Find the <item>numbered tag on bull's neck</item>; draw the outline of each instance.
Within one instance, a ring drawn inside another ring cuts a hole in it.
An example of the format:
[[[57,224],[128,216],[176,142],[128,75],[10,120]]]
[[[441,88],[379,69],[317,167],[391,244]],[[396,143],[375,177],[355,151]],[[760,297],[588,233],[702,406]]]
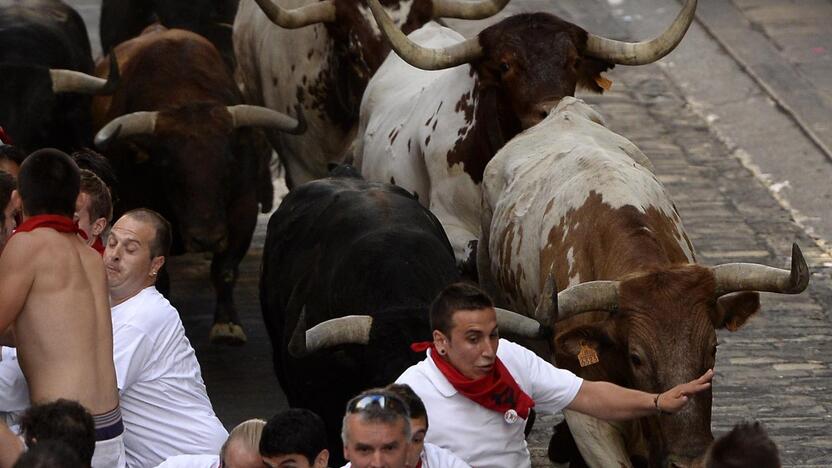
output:
[[[595,364],[599,362],[599,357],[595,349],[590,346],[585,342],[581,342],[579,351],[578,356],[579,363],[581,367],[586,367]]]

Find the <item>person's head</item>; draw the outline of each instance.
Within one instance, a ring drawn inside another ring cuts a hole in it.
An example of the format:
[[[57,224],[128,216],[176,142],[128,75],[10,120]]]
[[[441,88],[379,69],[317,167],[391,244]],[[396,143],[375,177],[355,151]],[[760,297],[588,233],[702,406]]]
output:
[[[6,171],[0,170],[0,252],[2,252],[6,242],[11,235],[16,226],[16,213],[19,208],[19,197],[16,191],[16,181],[14,177]]]
[[[43,214],[49,214],[60,215],[72,218],[75,211],[75,203],[78,196],[80,184],[80,172],[77,166],[67,154],[55,149],[41,149],[30,154],[24,161],[20,168],[18,179],[18,189],[22,202],[24,216],[33,216]]]
[[[260,419],[251,419],[241,423],[233,428],[225,442],[221,448],[220,453],[221,466],[225,468],[262,468],[263,462],[259,452],[259,445],[262,432],[266,422]]]
[[[476,286],[464,283],[454,283],[445,288],[432,303],[430,310],[430,320],[434,344],[441,358],[445,358],[455,368],[465,376],[472,379],[480,378],[488,374],[494,366],[499,339],[495,310],[491,298]]]
[[[97,237],[103,234],[111,219],[113,209],[110,191],[104,182],[91,171],[82,168],[81,173],[80,191],[76,201],[75,212],[75,219],[79,227],[88,235],[87,244],[92,245]]]
[[[16,177],[19,175],[20,165],[25,158],[25,154],[18,148],[14,146],[6,144],[0,144],[0,169],[7,172]]]
[[[280,412],[270,419],[263,430],[259,448],[263,463],[272,468],[327,468],[329,460],[329,452],[327,448],[327,440],[324,422],[318,415],[306,409],[294,408]]]
[[[344,447],[344,457],[350,461],[353,468],[406,468],[411,436],[410,423],[410,415],[404,402],[393,393],[384,389],[372,389],[361,393],[348,402],[342,425],[342,439]]]
[[[171,227],[167,220],[154,211],[142,208],[127,212],[113,225],[107,240],[104,259],[112,305],[116,305],[132,297],[143,289],[154,284],[158,273],[162,267],[171,245]]]
[[[738,424],[727,434],[716,440],[711,447],[705,457],[705,468],[743,468],[747,467],[760,468],[780,468],[781,464],[777,447],[769,437],[761,424],[756,422],[752,424],[748,423]]]
[[[46,440],[30,448],[20,456],[13,466],[13,468],[87,468],[91,465],[82,463],[77,453],[66,443],[55,440]]]
[[[83,406],[76,402],[64,399],[60,399],[50,403],[35,405],[28,409],[21,418],[21,427],[26,444],[30,449],[46,441],[60,441],[72,448],[84,466],[90,466],[95,446],[95,431],[92,417]]]
[[[70,155],[80,169],[85,169],[91,171],[103,181],[110,190],[114,205],[117,200],[115,190],[117,186],[118,182],[114,169],[107,158],[94,150],[88,148],[84,148],[74,152]]]
[[[405,384],[391,384],[386,387],[387,390],[393,393],[401,399],[406,405],[410,415],[411,437],[411,445],[408,460],[408,466],[416,466],[421,456],[424,446],[424,442],[428,428],[428,417],[425,406],[422,401],[409,385]]]

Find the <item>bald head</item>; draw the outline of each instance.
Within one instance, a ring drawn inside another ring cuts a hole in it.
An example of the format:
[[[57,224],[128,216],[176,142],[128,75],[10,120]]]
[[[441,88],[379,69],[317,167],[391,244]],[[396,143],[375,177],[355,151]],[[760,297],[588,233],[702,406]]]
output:
[[[155,235],[153,241],[150,246],[150,253],[152,259],[159,256],[166,257],[169,253],[172,241],[171,226],[169,222],[161,215],[155,211],[145,208],[139,208],[127,212],[122,216],[129,217],[136,221],[149,224],[153,228]]]

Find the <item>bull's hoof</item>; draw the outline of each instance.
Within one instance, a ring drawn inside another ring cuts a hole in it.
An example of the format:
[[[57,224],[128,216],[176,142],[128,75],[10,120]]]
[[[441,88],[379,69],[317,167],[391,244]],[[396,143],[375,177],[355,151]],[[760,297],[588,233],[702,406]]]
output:
[[[209,340],[211,344],[220,345],[240,346],[246,343],[247,339],[242,327],[240,325],[233,323],[215,323],[212,327],[209,336]]]

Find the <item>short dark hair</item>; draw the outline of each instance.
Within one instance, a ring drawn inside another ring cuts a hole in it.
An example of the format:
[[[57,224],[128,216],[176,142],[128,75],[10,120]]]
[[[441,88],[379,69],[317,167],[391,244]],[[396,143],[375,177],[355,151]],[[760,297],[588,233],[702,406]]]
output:
[[[53,402],[31,406],[23,415],[21,419],[21,426],[26,444],[30,448],[46,441],[61,441],[73,449],[78,457],[86,466],[90,466],[95,446],[95,429],[92,417],[86,409],[77,402],[64,399],[60,399]]]
[[[67,154],[55,149],[48,148],[36,151],[28,156],[21,166],[18,178],[18,188],[23,204],[23,208],[27,215],[52,214],[62,215],[72,218],[75,210],[75,203],[80,189],[80,172],[77,166]]]
[[[438,330],[449,337],[452,326],[452,320],[454,312],[461,310],[479,310],[493,307],[493,302],[489,296],[479,288],[471,284],[459,282],[451,284],[441,291],[430,307],[430,324],[432,330]]]
[[[5,222],[5,209],[11,199],[11,194],[17,185],[16,180],[12,175],[5,171],[0,170],[0,226]]]
[[[115,204],[117,200],[116,188],[118,184],[118,180],[114,170],[110,162],[106,157],[91,149],[87,148],[83,148],[80,150],[76,151],[71,154],[71,158],[75,161],[79,168],[88,170],[92,172],[102,180],[110,190],[113,204]]]
[[[81,461],[77,453],[69,446],[63,442],[55,440],[49,440],[38,443],[22,454],[13,466],[15,468],[84,468],[85,466]]]
[[[85,169],[80,169],[80,192],[86,194],[90,197],[89,210],[91,221],[94,221],[99,218],[105,218],[109,223],[113,215],[113,208],[111,194],[109,189],[102,179],[99,178],[96,174],[89,170]]]
[[[157,212],[147,208],[139,208],[125,212],[124,216],[129,216],[134,219],[152,224],[155,231],[155,237],[153,242],[150,247],[151,258],[162,256],[167,257],[171,248],[172,240],[171,225],[162,215]]]
[[[22,150],[15,146],[11,145],[7,145],[0,144],[0,160],[5,159],[9,160],[15,163],[19,166],[24,160],[26,155]]]
[[[401,399],[407,406],[411,419],[424,418],[427,426],[428,420],[428,416],[424,404],[420,398],[412,389],[408,384],[390,384],[385,388],[389,391],[393,393]]]
[[[706,468],[742,468],[746,467],[765,468],[780,468],[781,464],[777,447],[767,434],[762,425],[758,421],[752,424],[748,423],[738,424],[727,434],[716,440],[708,452],[705,464]]]
[[[319,416],[310,410],[299,408],[293,408],[278,413],[268,421],[262,432],[259,445],[260,456],[269,457],[293,454],[299,454],[305,457],[310,465],[314,463],[315,459],[327,446],[327,440],[324,422]]]

